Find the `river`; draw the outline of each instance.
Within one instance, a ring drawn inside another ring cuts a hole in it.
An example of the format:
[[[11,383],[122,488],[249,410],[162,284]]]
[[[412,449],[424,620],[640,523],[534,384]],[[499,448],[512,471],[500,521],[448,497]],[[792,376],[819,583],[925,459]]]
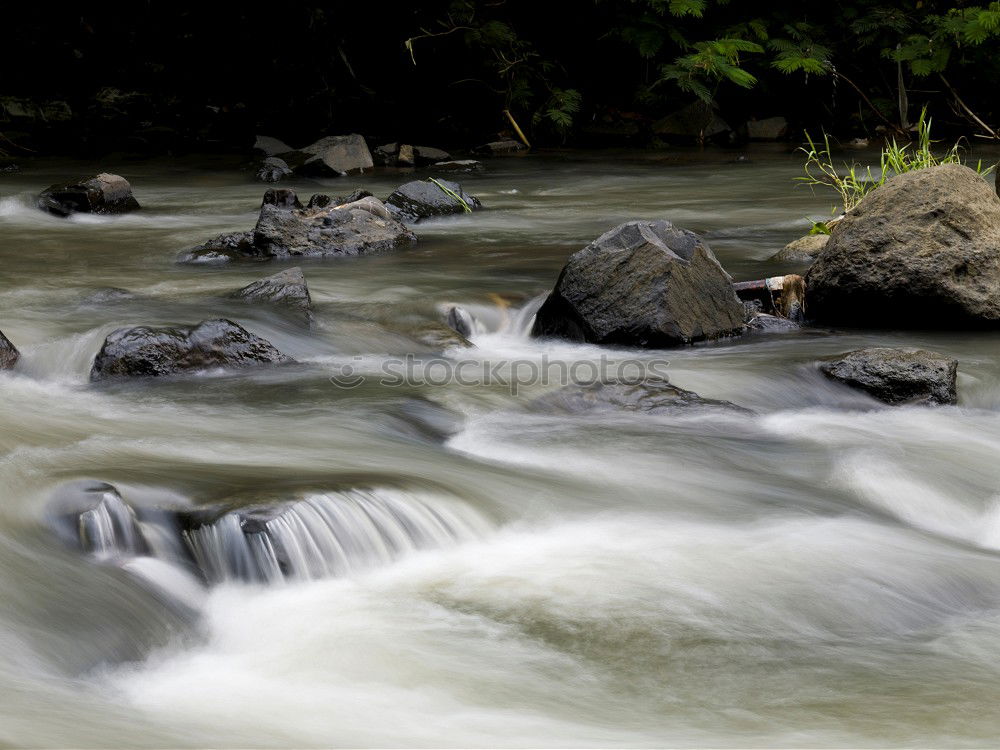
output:
[[[0,330],[20,348],[23,360],[0,383],[0,743],[15,747],[784,746],[981,746],[994,744],[1000,728],[1000,335],[917,332],[806,330],[661,352],[640,352],[530,339],[531,302],[551,287],[568,254],[627,218],[664,218],[702,234],[736,280],[803,270],[766,259],[830,211],[835,199],[795,185],[800,159],[788,151],[759,149],[746,164],[728,153],[556,154],[491,161],[486,172],[461,179],[487,210],[417,225],[419,244],[391,255],[303,263],[318,322],[309,330],[266,310],[241,307],[223,295],[283,266],[278,263],[211,268],[175,265],[175,254],[220,232],[251,227],[264,190],[222,158],[92,164],[40,161],[18,174],[0,175]],[[53,534],[49,500],[61,485],[84,478],[111,483],[129,502],[159,507],[294,501],[298,509],[348,508],[359,551],[288,581],[246,582],[223,575],[207,589],[152,558],[122,561],[82,555]],[[460,303],[483,321],[470,349],[448,349],[445,361],[493,364],[667,359],[674,384],[753,410],[668,417],[628,413],[559,415],[533,409],[532,400],[553,386],[437,382],[408,330],[435,322],[443,303]],[[89,366],[105,335],[122,325],[187,323],[218,316],[233,318],[298,360],[298,365],[143,382],[89,384]],[[823,380],[816,360],[870,344],[921,345],[959,358],[959,406],[886,409]],[[48,184],[100,170],[125,174],[144,209],[128,216],[57,219],[33,209],[33,195]],[[290,184],[301,192],[347,193],[357,185],[383,196],[405,177],[380,175]],[[409,541],[390,554],[364,546],[379,532],[361,528],[377,506]],[[386,362],[420,352],[408,383],[385,383],[375,377]],[[129,289],[134,296],[109,300],[90,297],[107,286]],[[347,370],[364,379],[351,389],[331,380]]]

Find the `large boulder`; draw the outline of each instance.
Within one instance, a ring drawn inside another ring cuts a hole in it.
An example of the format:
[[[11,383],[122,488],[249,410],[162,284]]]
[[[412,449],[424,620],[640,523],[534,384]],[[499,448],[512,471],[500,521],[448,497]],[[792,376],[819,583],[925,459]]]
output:
[[[411,181],[401,186],[388,196],[385,203],[390,212],[401,221],[414,223],[426,218],[437,216],[466,213],[482,207],[479,199],[466,193],[458,183],[445,180],[428,179]]]
[[[117,329],[107,336],[94,361],[90,376],[92,380],[132,376],[145,377],[170,375],[184,372],[218,368],[242,368],[259,365],[287,363],[292,361],[269,342],[227,319],[204,321],[194,326],[160,327],[141,326]]]
[[[895,176],[868,195],[832,229],[831,238],[806,275],[810,317],[823,323],[909,327],[995,327],[1000,325],[1000,199],[985,181],[972,170],[960,165],[943,165]]]
[[[289,310],[307,322],[312,322],[312,300],[301,267],[287,269],[249,284],[234,292],[231,296],[235,299],[250,303],[257,303],[276,306]]]
[[[139,204],[133,195],[130,184],[122,176],[106,173],[102,173],[74,184],[51,186],[40,194],[37,201],[39,208],[55,215],[65,217],[75,213],[120,214],[139,209]]]
[[[12,369],[20,358],[20,354],[16,347],[8,340],[4,334],[0,330],[0,370]]]
[[[663,137],[700,141],[716,138],[728,134],[731,130],[730,126],[718,115],[714,106],[699,100],[692,103],[670,114],[653,124],[652,128],[654,133]]]
[[[788,125],[787,120],[783,117],[778,116],[757,120],[751,120],[746,123],[747,135],[750,140],[777,140],[786,136],[788,131]]]
[[[703,398],[696,393],[671,385],[666,379],[650,379],[638,382],[622,381],[565,386],[532,401],[529,406],[535,411],[576,414],[622,411],[672,416],[691,413],[697,410],[710,409],[749,414],[748,410],[727,401]]]
[[[253,148],[256,151],[262,153],[265,157],[270,157],[293,150],[290,146],[278,139],[273,137],[262,135],[257,135]]]
[[[824,249],[829,241],[830,235],[824,234],[810,234],[789,243],[768,260],[779,262],[795,262],[799,263],[810,262],[816,258]]]
[[[953,404],[957,402],[956,378],[958,361],[941,354],[915,349],[900,349],[875,347],[852,351],[834,360],[821,363],[820,370],[830,378],[863,391],[877,399],[889,404],[928,404],[932,405]]]
[[[737,334],[743,330],[744,307],[733,290],[732,281],[707,245],[694,233],[675,227],[668,221],[632,221],[616,227],[570,257],[553,290],[537,313],[532,333],[536,336],[554,336],[603,344],[618,344],[651,347],[670,347]]]
[[[331,177],[360,172],[373,167],[372,155],[363,137],[359,133],[340,136],[327,136],[300,150],[309,155],[302,165],[294,168],[298,173],[321,177]]]
[[[276,258],[350,256],[373,254],[387,251],[416,242],[416,236],[390,215],[385,205],[375,198],[363,193],[348,196],[349,202],[343,203],[323,195],[314,195],[305,207],[300,203],[294,191],[286,189],[269,189],[265,194],[257,224],[252,231],[223,234],[179,255],[178,262],[185,263],[225,262],[235,260],[268,260]]]

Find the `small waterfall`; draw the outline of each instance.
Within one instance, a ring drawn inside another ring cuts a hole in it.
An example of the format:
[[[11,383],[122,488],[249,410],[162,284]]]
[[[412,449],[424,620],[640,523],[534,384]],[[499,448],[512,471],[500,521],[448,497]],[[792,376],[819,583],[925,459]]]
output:
[[[458,500],[385,488],[353,490],[309,495],[296,501],[230,510],[205,521],[211,510],[131,507],[111,484],[85,482],[72,484],[57,494],[51,516],[54,530],[66,542],[101,562],[110,562],[136,573],[149,582],[164,577],[162,588],[168,593],[182,587],[177,581],[282,583],[345,575],[388,563],[416,550],[449,546],[482,537],[492,526],[483,515]],[[176,571],[171,576],[161,576],[164,565]]]
[[[463,505],[390,490],[353,490],[344,492],[313,495],[278,509],[266,509],[262,517],[258,511],[232,511],[214,522],[189,531],[187,537],[197,564],[210,582],[308,580],[341,575],[388,563],[410,552],[428,548],[444,547],[480,537],[489,526],[484,518]]]
[[[530,334],[536,314],[549,294],[543,293],[529,300],[519,307],[511,307],[498,296],[496,305],[469,304],[465,306],[453,305],[443,305],[441,310],[445,323],[450,327],[465,336],[471,338],[481,334],[497,333],[508,334],[516,338],[527,338]]]
[[[80,513],[78,522],[79,540],[84,551],[101,559],[124,557],[142,554],[147,550],[135,513],[114,490],[103,492],[101,498],[94,507]]]
[[[521,307],[513,310],[507,326],[502,330],[510,333],[519,338],[527,338],[530,334],[535,321],[535,317],[539,309],[547,298],[548,294],[544,293],[533,298]]]

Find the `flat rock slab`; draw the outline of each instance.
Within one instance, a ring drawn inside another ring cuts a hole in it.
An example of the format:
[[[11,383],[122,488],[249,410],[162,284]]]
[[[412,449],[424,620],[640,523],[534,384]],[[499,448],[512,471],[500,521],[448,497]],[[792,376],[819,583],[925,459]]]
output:
[[[414,243],[417,237],[392,216],[384,204],[367,194],[346,204],[341,204],[325,195],[314,195],[306,206],[302,206],[294,191],[286,189],[269,189],[265,194],[258,221],[253,230],[220,235],[201,245],[181,253],[178,257],[179,263],[222,263],[237,260],[251,260],[262,261],[295,257],[313,258],[366,255],[385,252]]]
[[[917,349],[867,348],[848,353],[834,360],[821,363],[820,370],[830,378],[865,392],[879,400],[892,405],[913,404],[943,405],[957,403],[957,360],[941,354]]]
[[[242,368],[262,365],[288,363],[294,361],[279,351],[269,342],[226,318],[201,322],[194,326],[158,327],[141,326],[117,329],[106,338],[93,364],[90,377],[94,380],[123,377],[154,377],[215,368]]]

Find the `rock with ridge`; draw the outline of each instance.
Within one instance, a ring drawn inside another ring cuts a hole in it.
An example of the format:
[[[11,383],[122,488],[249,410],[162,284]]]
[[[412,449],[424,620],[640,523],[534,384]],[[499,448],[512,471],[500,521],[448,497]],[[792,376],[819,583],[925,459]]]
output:
[[[569,385],[535,399],[529,404],[533,410],[554,413],[565,413],[576,414],[619,411],[636,412],[658,415],[679,415],[705,409],[712,409],[747,414],[752,412],[728,401],[703,398],[696,393],[672,385],[665,379],[648,379],[641,381],[625,381],[601,382],[585,385]]]
[[[16,364],[20,358],[20,354],[16,347],[9,341],[4,334],[0,330],[0,370],[12,369]]]
[[[738,334],[743,331],[744,307],[733,290],[732,279],[723,269],[708,246],[695,233],[675,227],[668,221],[630,221],[613,229],[570,257],[551,293],[537,312],[533,336],[553,336],[596,343],[652,347],[671,347]]]
[[[302,269],[295,266],[246,285],[232,294],[233,298],[246,302],[278,306],[291,311],[308,322],[312,322],[312,301]]]
[[[293,151],[292,147],[280,140],[269,136],[257,135],[253,148],[267,157],[272,157],[282,153]]]
[[[305,175],[323,177],[332,177],[361,172],[374,166],[372,155],[363,137],[359,133],[340,136],[327,136],[300,150],[309,155],[302,165],[295,168],[296,172]]]
[[[336,257],[375,254],[411,244],[416,241],[415,235],[390,215],[388,208],[377,199],[359,191],[347,197],[357,199],[342,205],[327,196],[315,195],[304,208],[293,190],[279,188],[267,190],[257,223],[252,231],[223,234],[197,247],[179,254],[178,263],[216,263],[237,260],[266,260],[297,257]]]
[[[132,192],[129,182],[120,176],[107,173],[102,173],[74,184],[51,186],[39,195],[37,203],[39,208],[55,215],[65,217],[75,213],[120,214],[136,210],[140,207]]]
[[[388,210],[401,221],[415,223],[430,217],[465,213],[482,207],[479,199],[467,194],[458,183],[445,180],[415,180],[398,187],[385,201]]]
[[[269,157],[264,159],[256,173],[257,180],[269,183],[275,183],[286,177],[292,175],[292,170],[284,160],[277,157]]]
[[[290,358],[279,351],[269,342],[227,319],[207,320],[193,326],[157,327],[140,326],[117,329],[108,335],[94,361],[90,376],[93,381],[111,378],[164,376],[193,371],[220,368],[239,368],[293,362]]]
[[[895,176],[869,194],[832,229],[831,238],[806,275],[810,316],[818,322],[849,325],[952,328],[994,328],[1000,326],[1000,199],[983,178],[967,167],[952,164],[923,169]]]
[[[910,348],[893,348],[873,347],[850,352],[834,360],[821,363],[820,370],[830,378],[865,392],[879,400],[892,405],[909,404],[944,405],[957,403],[957,360],[938,353]]]
[[[828,234],[811,234],[790,242],[781,250],[768,259],[772,261],[799,262],[809,262],[815,259],[825,248],[830,238]]]

